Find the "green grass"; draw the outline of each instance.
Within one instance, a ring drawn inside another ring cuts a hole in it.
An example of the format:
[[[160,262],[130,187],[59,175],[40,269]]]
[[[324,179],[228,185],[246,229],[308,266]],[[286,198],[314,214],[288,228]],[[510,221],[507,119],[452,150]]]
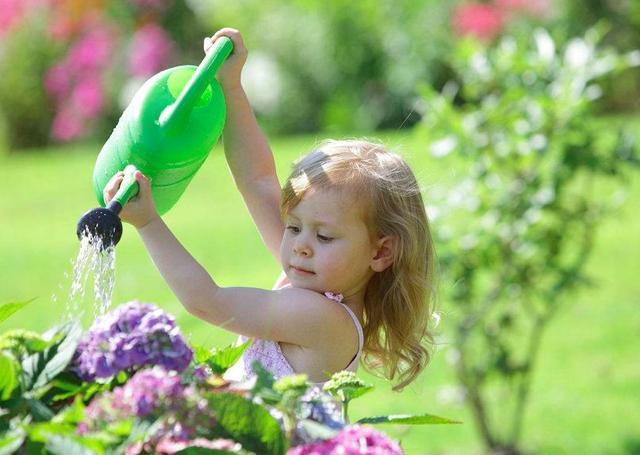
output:
[[[603,224],[588,269],[598,286],[579,293],[555,318],[544,339],[526,419],[524,438],[527,447],[541,453],[637,453],[640,446],[640,372],[638,342],[640,331],[640,280],[636,277],[640,268],[640,216],[637,211],[640,194],[640,177],[635,176],[626,203],[617,215]],[[71,266],[78,249],[74,226],[82,212],[97,205],[90,184],[93,165],[99,146],[84,145],[0,157],[0,178],[3,193],[0,197],[0,302],[35,299],[25,310],[12,316],[0,329],[20,327],[41,331],[60,320],[69,291]],[[221,285],[270,287],[278,274],[278,265],[264,247],[232,182],[220,148],[214,151],[181,200],[165,218],[176,235]],[[362,374],[377,385],[376,391],[353,404],[353,417],[391,413],[433,413],[464,421],[463,425],[420,427],[380,427],[396,438],[401,438],[407,454],[440,453],[482,453],[470,415],[462,405],[441,402],[437,395],[443,386],[456,384],[446,358],[446,345],[435,354],[434,360],[418,381],[400,394],[392,393],[387,383]],[[156,303],[176,316],[183,331],[194,343],[219,346],[231,342],[236,336],[191,317],[182,309],[154,267],[134,230],[128,225],[117,249],[116,285],[113,300],[115,304],[135,299]],[[431,159],[413,135],[393,133],[380,137],[405,154],[425,188],[425,198],[431,185],[451,179],[466,169],[448,169]],[[305,136],[277,140],[272,143],[281,176],[285,175],[292,160],[315,144],[317,137]],[[87,327],[93,315],[88,307],[83,321]],[[446,331],[446,302],[440,302],[445,316],[441,324]]]

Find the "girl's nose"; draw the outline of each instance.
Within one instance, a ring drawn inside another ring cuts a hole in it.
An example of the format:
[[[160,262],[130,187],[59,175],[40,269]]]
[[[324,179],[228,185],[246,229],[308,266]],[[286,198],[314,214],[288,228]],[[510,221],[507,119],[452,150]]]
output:
[[[295,254],[307,257],[311,256],[312,252],[308,242],[303,238],[299,237],[294,244],[293,249],[293,250]]]

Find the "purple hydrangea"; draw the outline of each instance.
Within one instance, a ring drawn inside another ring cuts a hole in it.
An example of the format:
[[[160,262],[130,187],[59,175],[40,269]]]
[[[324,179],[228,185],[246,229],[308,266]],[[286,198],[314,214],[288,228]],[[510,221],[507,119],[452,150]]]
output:
[[[126,384],[100,396],[91,402],[86,411],[87,416],[92,425],[99,421],[110,422],[130,416],[145,417],[150,415],[159,410],[171,408],[186,395],[186,389],[182,386],[180,376],[175,372],[167,371],[161,367],[156,366],[150,369],[140,371],[133,375]]]
[[[317,387],[311,387],[300,400],[300,417],[312,420],[327,426],[333,429],[342,429],[345,425],[341,415],[341,404],[330,395]]]
[[[368,426],[355,425],[347,427],[331,439],[311,444],[291,448],[286,455],[394,455],[402,455],[403,452],[398,443],[390,439],[384,434]]]
[[[297,411],[298,422],[293,435],[292,445],[296,446],[318,442],[319,440],[318,436],[309,432],[300,419],[304,419],[314,421],[335,430],[342,430],[346,425],[342,418],[341,408],[341,404],[330,395],[317,387],[312,387],[302,396],[299,402],[299,407]]]
[[[97,378],[109,378],[121,371],[138,369],[146,365],[162,365],[166,370],[183,371],[191,361],[193,354],[183,338],[172,317],[154,305],[134,301],[121,305],[111,312],[96,321],[79,344],[71,367],[84,381],[91,381]]]
[[[104,393],[94,398],[86,409],[86,421],[78,425],[78,433],[85,434],[94,430],[99,430],[114,422],[131,417],[161,419],[161,425],[143,441],[127,448],[126,453],[134,454],[143,453],[166,453],[155,448],[161,442],[183,443],[187,447],[190,441],[201,438],[203,434],[208,434],[216,424],[215,416],[208,407],[208,400],[201,395],[195,385],[185,385],[182,377],[176,371],[168,371],[159,365],[136,372],[123,386],[116,387],[113,391]]]

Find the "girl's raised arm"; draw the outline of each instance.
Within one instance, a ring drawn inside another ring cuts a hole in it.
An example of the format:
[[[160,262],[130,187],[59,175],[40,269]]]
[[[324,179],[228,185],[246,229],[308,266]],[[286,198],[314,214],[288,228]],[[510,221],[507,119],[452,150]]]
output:
[[[286,342],[309,348],[328,346],[338,347],[350,342],[352,322],[349,315],[339,306],[328,303],[325,297],[313,291],[299,288],[289,288],[273,291],[254,288],[230,287],[219,287],[199,263],[186,251],[169,230],[160,217],[156,217],[137,229],[152,259],[163,277],[183,306],[192,314],[215,325],[245,336]]]
[[[280,215],[280,187],[276,173],[275,163],[268,143],[258,124],[241,84],[240,75],[248,54],[239,32],[233,29],[225,28],[215,33],[210,40],[212,44],[219,36],[228,36],[233,42],[234,48],[233,52],[217,74],[222,86],[227,106],[227,113],[223,139],[226,158],[236,184],[260,233],[263,240],[270,252],[278,259],[280,244],[284,230]],[[210,44],[207,39],[205,43],[205,51]]]

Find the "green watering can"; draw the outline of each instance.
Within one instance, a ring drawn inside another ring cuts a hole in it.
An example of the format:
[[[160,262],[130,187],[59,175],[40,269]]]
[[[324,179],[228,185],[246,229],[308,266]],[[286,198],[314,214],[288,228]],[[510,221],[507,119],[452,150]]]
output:
[[[163,215],[175,204],[218,140],[223,130],[226,112],[224,97],[220,86],[214,76],[233,48],[230,38],[222,37],[216,41],[198,67],[190,65],[180,66],[162,71],[145,82],[121,116],[114,130],[98,155],[93,174],[93,187],[101,207],[90,210],[81,217],[77,225],[77,234],[79,239],[87,235],[100,238],[104,248],[117,244],[122,234],[122,224],[118,215],[129,199],[137,194],[138,186],[134,176],[137,169],[151,179],[151,190],[159,214]],[[120,171],[124,171],[125,176],[118,192],[106,207],[102,192],[110,179]]]

